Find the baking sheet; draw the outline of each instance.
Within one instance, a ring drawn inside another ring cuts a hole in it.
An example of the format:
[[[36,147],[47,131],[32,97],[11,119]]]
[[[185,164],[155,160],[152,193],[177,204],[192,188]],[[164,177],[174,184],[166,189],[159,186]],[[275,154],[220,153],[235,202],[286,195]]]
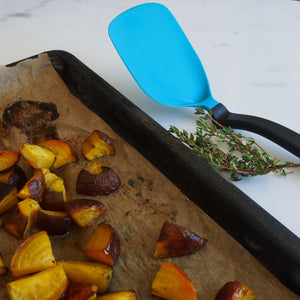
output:
[[[121,255],[114,269],[114,274],[109,290],[112,291],[128,289],[135,289],[139,299],[152,299],[150,292],[151,283],[163,260],[154,258],[155,243],[164,220],[171,220],[207,238],[208,242],[204,249],[191,256],[169,259],[183,270],[197,287],[199,298],[214,299],[217,292],[227,281],[238,280],[254,289],[260,299],[298,299],[299,297],[282,284],[246,250],[192,201],[162,173],[126,141],[100,117],[89,109],[69,91],[84,95],[89,106],[89,99],[98,96],[99,103],[90,104],[103,108],[100,99],[108,97],[111,91],[105,83],[100,84],[91,72],[87,78],[83,73],[77,73],[52,53],[53,63],[61,76],[56,73],[47,55],[40,55],[38,59],[31,59],[21,62],[15,67],[1,67],[0,72],[0,101],[1,115],[6,107],[17,101],[29,100],[55,104],[60,117],[50,123],[55,127],[57,136],[73,145],[80,156],[79,162],[71,164],[56,173],[65,179],[69,199],[76,198],[74,178],[86,163],[80,152],[81,142],[95,129],[99,129],[112,137],[116,147],[116,155],[101,158],[102,163],[114,169],[120,176],[122,183],[121,189],[116,193],[108,196],[94,197],[104,204],[108,210],[89,228],[84,230],[74,226],[68,236],[51,238],[56,259],[87,259],[81,251],[98,222],[109,222],[119,234],[121,241]],[[19,129],[4,126],[5,133],[1,138],[1,148],[17,149],[25,142],[31,141],[36,138],[34,134],[30,134]],[[0,234],[0,250],[7,265],[11,255],[21,241],[11,236],[1,229]],[[9,274],[0,278],[0,299],[7,299],[6,290],[3,288],[6,282],[12,279]],[[136,137],[141,145],[149,143],[149,135],[138,135],[136,130]],[[137,118],[143,114],[137,110],[135,115],[128,114],[123,108],[123,118]],[[118,110],[111,109],[106,118],[119,118]],[[69,83],[68,89],[60,76],[66,80],[74,77],[80,84]],[[154,138],[152,147],[157,149],[156,154],[162,150]],[[198,194],[199,198],[207,198],[208,191],[203,189],[203,194]],[[20,161],[29,175],[31,171],[24,161]],[[144,122],[151,128],[152,124],[148,119],[143,118]],[[222,186],[222,180],[214,179],[216,184]],[[95,94],[94,85],[102,92]],[[129,111],[133,107],[126,102],[126,106]],[[106,105],[115,105],[109,101]],[[89,86],[82,77],[90,83]],[[117,97],[123,100],[116,92]],[[141,124],[141,129],[146,124]],[[183,180],[185,175],[181,174]]]

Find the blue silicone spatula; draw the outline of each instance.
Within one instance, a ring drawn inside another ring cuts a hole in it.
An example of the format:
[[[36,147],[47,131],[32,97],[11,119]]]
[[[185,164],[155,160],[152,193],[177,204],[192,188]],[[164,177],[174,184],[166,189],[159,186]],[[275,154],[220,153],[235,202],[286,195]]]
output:
[[[134,7],[122,13],[111,22],[108,29],[110,38],[123,61],[135,80],[141,88],[150,98],[164,105],[176,107],[201,107],[207,110],[211,110],[215,119],[223,125],[238,129],[247,130],[261,135],[276,143],[300,158],[300,135],[292,130],[273,122],[259,117],[233,113],[229,112],[224,105],[215,100],[212,96],[205,71],[198,56],[175,18],[165,5],[154,3],[146,3]]]

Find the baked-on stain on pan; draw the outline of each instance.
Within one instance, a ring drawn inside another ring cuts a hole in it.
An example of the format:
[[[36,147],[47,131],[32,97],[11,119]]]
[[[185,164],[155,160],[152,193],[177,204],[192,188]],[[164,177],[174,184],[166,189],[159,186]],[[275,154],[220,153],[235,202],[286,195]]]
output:
[[[9,127],[15,127],[21,130],[21,132],[25,133],[29,143],[37,143],[44,140],[49,139],[57,139],[59,138],[55,124],[51,124],[52,121],[56,120],[59,116],[56,105],[53,103],[40,102],[28,100],[20,100],[7,107],[6,108],[2,116],[3,120],[3,135],[9,135]]]

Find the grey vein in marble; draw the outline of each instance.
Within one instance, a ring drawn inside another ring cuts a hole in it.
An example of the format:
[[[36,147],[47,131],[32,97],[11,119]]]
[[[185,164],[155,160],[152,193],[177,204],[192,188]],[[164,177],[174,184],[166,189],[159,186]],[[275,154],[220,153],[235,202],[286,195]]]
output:
[[[32,16],[32,12],[40,8],[45,7],[46,4],[53,1],[54,0],[40,0],[38,4],[34,5],[33,6],[26,9],[22,12],[17,12],[11,13],[4,15],[1,19],[0,17],[0,22],[3,22],[9,19],[14,18],[29,18]]]

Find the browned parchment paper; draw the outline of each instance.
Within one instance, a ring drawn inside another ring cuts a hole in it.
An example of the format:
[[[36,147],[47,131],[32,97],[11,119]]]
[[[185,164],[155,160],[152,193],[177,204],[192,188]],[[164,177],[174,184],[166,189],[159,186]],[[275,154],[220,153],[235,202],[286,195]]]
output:
[[[114,274],[109,291],[133,289],[140,300],[157,299],[150,294],[151,283],[163,260],[153,258],[156,242],[163,222],[168,219],[208,239],[205,248],[190,256],[168,259],[184,271],[198,289],[198,299],[213,300],[221,287],[228,281],[237,280],[253,288],[256,292],[259,299],[267,300],[282,299],[299,299],[299,297],[285,287],[221,228],[186,197],[163,175],[113,131],[109,126],[71,94],[53,68],[47,55],[43,54],[37,59],[23,61],[13,68],[0,67],[0,110],[1,118],[6,107],[20,100],[29,100],[55,104],[59,117],[54,120],[48,120],[45,125],[38,114],[36,121],[17,128],[3,122],[2,136],[0,138],[0,149],[18,150],[23,143],[45,138],[46,134],[62,139],[74,146],[79,155],[79,162],[71,164],[55,173],[65,179],[68,199],[81,197],[75,193],[76,176],[86,162],[80,151],[81,143],[94,129],[101,130],[112,137],[116,148],[116,155],[100,158],[103,165],[109,166],[119,174],[123,185],[117,193],[107,196],[89,197],[99,199],[108,209],[100,218],[87,229],[81,229],[73,224],[70,233],[63,237],[51,237],[54,254],[57,260],[68,259],[88,259],[81,251],[98,222],[109,222],[118,232],[121,242],[121,254],[118,262],[114,267]],[[21,241],[8,234],[1,227],[0,232],[0,250],[7,266],[12,254]],[[0,278],[0,300],[8,299],[5,284],[13,278],[8,274]],[[20,163],[29,177],[31,170],[21,158]],[[31,234],[37,231],[35,227]],[[43,131],[43,127],[48,129]],[[36,113],[33,109],[32,114]]]

